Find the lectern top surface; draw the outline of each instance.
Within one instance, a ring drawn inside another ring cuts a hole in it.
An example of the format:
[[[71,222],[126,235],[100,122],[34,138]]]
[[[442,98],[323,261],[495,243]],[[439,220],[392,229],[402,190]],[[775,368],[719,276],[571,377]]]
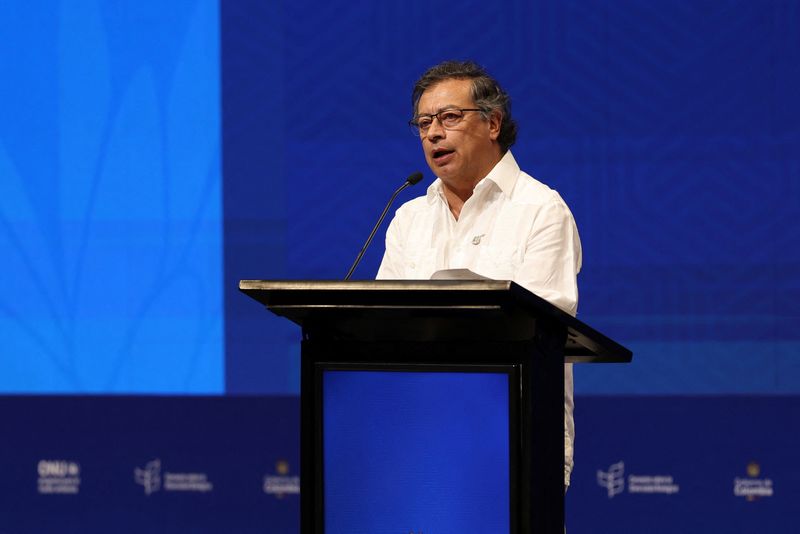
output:
[[[269,290],[273,289],[288,290],[333,290],[402,291],[414,290],[419,291],[497,291],[509,290],[514,283],[510,281],[500,280],[372,280],[350,281],[328,280],[241,280],[239,285],[241,290]]]
[[[352,319],[356,317],[365,324],[383,317],[395,321],[398,317],[419,322],[435,316],[452,321],[454,316],[491,318],[495,323],[514,322],[518,325],[521,319],[533,321],[546,320],[562,324],[567,330],[565,353],[568,362],[630,362],[632,353],[601,333],[511,281],[495,280],[377,280],[349,281],[327,280],[241,280],[239,286],[241,291],[263,304],[273,312],[304,326],[310,319],[324,317],[327,322],[336,316]]]

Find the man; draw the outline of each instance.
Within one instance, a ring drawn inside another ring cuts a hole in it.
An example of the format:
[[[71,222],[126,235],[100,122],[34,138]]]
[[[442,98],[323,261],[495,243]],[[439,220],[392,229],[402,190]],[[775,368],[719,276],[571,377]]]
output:
[[[432,67],[417,81],[412,94],[413,118],[410,123],[419,134],[427,163],[437,178],[424,196],[410,201],[399,208],[387,231],[385,255],[377,275],[377,279],[429,279],[434,272],[445,269],[467,269],[489,278],[514,281],[572,315],[576,314],[578,293],[576,278],[581,266],[581,246],[572,214],[558,193],[521,171],[509,149],[515,143],[517,128],[511,116],[509,97],[481,67],[471,62],[448,61]],[[565,448],[564,474],[567,487],[573,463],[573,387],[572,364],[565,364],[564,442]]]

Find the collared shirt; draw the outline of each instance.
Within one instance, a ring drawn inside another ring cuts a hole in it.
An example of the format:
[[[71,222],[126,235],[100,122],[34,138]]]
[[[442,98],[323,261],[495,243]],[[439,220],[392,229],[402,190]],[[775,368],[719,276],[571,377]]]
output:
[[[387,231],[385,254],[377,275],[377,279],[429,279],[434,272],[447,269],[468,269],[487,278],[513,281],[574,316],[577,310],[577,275],[581,267],[581,246],[574,219],[569,209],[558,193],[521,171],[509,150],[486,177],[477,184],[472,195],[463,206],[457,221],[452,214],[444,195],[442,182],[438,178],[428,189],[426,195],[409,201],[399,208]],[[568,486],[572,465],[574,432],[572,364],[565,364],[565,482]]]

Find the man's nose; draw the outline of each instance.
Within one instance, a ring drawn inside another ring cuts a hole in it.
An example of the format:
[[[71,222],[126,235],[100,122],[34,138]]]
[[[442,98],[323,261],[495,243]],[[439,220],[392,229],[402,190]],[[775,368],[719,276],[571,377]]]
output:
[[[431,124],[429,127],[426,135],[429,140],[432,140],[445,137],[445,130],[437,117],[433,117]]]

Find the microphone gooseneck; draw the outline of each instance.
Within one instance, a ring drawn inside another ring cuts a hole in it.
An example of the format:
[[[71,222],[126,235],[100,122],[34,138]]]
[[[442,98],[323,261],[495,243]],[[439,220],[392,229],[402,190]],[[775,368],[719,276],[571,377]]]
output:
[[[410,175],[406,180],[394,193],[389,200],[361,250],[344,279],[345,281],[349,280],[370,244],[375,234],[382,223],[390,207],[400,192],[407,188],[420,182],[423,178],[423,174],[419,171]]]

